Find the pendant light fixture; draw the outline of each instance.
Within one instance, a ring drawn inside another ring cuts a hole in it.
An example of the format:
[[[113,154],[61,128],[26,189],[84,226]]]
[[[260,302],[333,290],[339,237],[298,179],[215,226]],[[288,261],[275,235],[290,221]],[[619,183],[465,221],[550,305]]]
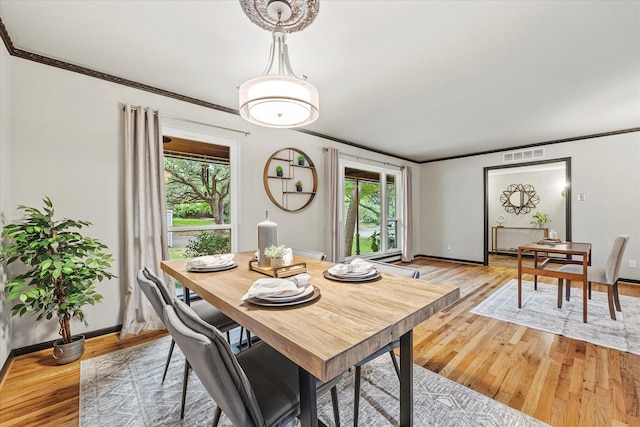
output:
[[[288,1],[278,0],[270,0],[266,6],[266,13],[276,24],[270,24],[262,19],[263,14],[254,9],[247,11],[247,1],[240,0],[245,12],[252,20],[257,19],[262,21],[256,23],[262,27],[272,26],[272,35],[273,41],[271,47],[269,61],[263,75],[244,82],[239,88],[239,110],[242,117],[252,123],[268,127],[285,128],[291,128],[303,126],[313,122],[319,117],[319,97],[317,89],[306,81],[306,76],[299,77],[294,74],[290,64],[286,42],[286,36],[285,23],[292,18],[292,6]],[[304,11],[307,15],[303,26],[298,19],[296,29],[302,29],[311,22],[317,13],[317,1],[313,1],[302,4],[299,0],[297,12],[303,6],[314,5],[311,11],[308,6]]]

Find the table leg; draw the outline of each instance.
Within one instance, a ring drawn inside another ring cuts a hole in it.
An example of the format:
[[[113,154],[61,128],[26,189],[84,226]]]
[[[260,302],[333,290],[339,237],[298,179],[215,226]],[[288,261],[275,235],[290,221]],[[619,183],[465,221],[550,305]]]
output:
[[[538,260],[537,251],[534,251],[534,269],[537,269],[538,267]],[[537,275],[534,275],[534,290],[537,290]]]
[[[517,262],[518,266],[518,308],[522,308],[522,251],[519,247],[518,250]]]
[[[186,303],[184,304],[190,305],[190,289],[183,285],[183,301]]]
[[[400,341],[400,427],[408,427],[413,426],[413,342],[412,329],[401,336]]]
[[[318,427],[317,407],[316,388],[316,381],[314,377],[300,366],[299,368],[300,407],[300,419],[301,427]]]
[[[583,279],[582,277],[583,285],[583,323],[587,323],[587,300],[588,278],[588,255],[583,253]]]

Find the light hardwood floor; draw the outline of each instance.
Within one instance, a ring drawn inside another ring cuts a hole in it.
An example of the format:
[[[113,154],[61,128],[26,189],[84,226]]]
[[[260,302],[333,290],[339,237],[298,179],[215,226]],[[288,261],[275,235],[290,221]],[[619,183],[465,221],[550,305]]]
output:
[[[466,296],[414,330],[415,362],[431,370],[505,404],[555,426],[640,426],[640,356],[609,349],[469,313],[470,309],[511,279],[518,276],[513,268],[453,263],[439,260],[419,259],[414,262],[422,266],[422,278],[461,286],[468,291]],[[0,426],[73,426],[78,425],[80,362],[58,367],[50,357],[51,349],[15,358],[0,386]],[[89,358],[157,338],[166,334],[155,332],[120,341],[115,334],[88,340],[83,358]],[[621,284],[621,294],[640,296],[640,286]]]

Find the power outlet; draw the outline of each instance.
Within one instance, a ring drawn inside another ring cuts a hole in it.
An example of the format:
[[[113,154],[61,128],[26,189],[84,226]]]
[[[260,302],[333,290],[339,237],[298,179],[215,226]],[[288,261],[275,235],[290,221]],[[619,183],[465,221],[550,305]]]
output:
[[[629,260],[629,268],[637,268],[637,264],[636,260]]]

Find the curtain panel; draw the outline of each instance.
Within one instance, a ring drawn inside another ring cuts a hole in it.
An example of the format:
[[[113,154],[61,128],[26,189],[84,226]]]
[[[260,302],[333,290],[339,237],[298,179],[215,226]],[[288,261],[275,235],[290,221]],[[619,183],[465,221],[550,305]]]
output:
[[[325,187],[326,191],[325,208],[326,227],[325,248],[327,260],[331,262],[339,262],[339,239],[340,235],[339,212],[341,205],[339,198],[340,190],[339,151],[334,148],[327,148],[325,152]]]
[[[409,166],[405,166],[402,170],[403,194],[403,198],[402,221],[403,225],[402,230],[402,255],[401,260],[404,262],[411,262],[413,259],[413,241],[412,237],[413,233],[412,228],[413,217],[412,212],[412,181],[411,170]]]
[[[124,278],[124,306],[122,326],[120,338],[124,338],[127,334],[137,334],[144,330],[153,329],[164,329],[164,324],[138,286],[136,276],[139,269],[147,267],[160,274],[160,261],[168,258],[168,231],[167,227],[162,136],[159,113],[149,108],[131,106],[127,104],[124,110]],[[165,283],[173,284],[173,280],[164,274]],[[170,290],[175,294],[175,286],[169,286]]]

